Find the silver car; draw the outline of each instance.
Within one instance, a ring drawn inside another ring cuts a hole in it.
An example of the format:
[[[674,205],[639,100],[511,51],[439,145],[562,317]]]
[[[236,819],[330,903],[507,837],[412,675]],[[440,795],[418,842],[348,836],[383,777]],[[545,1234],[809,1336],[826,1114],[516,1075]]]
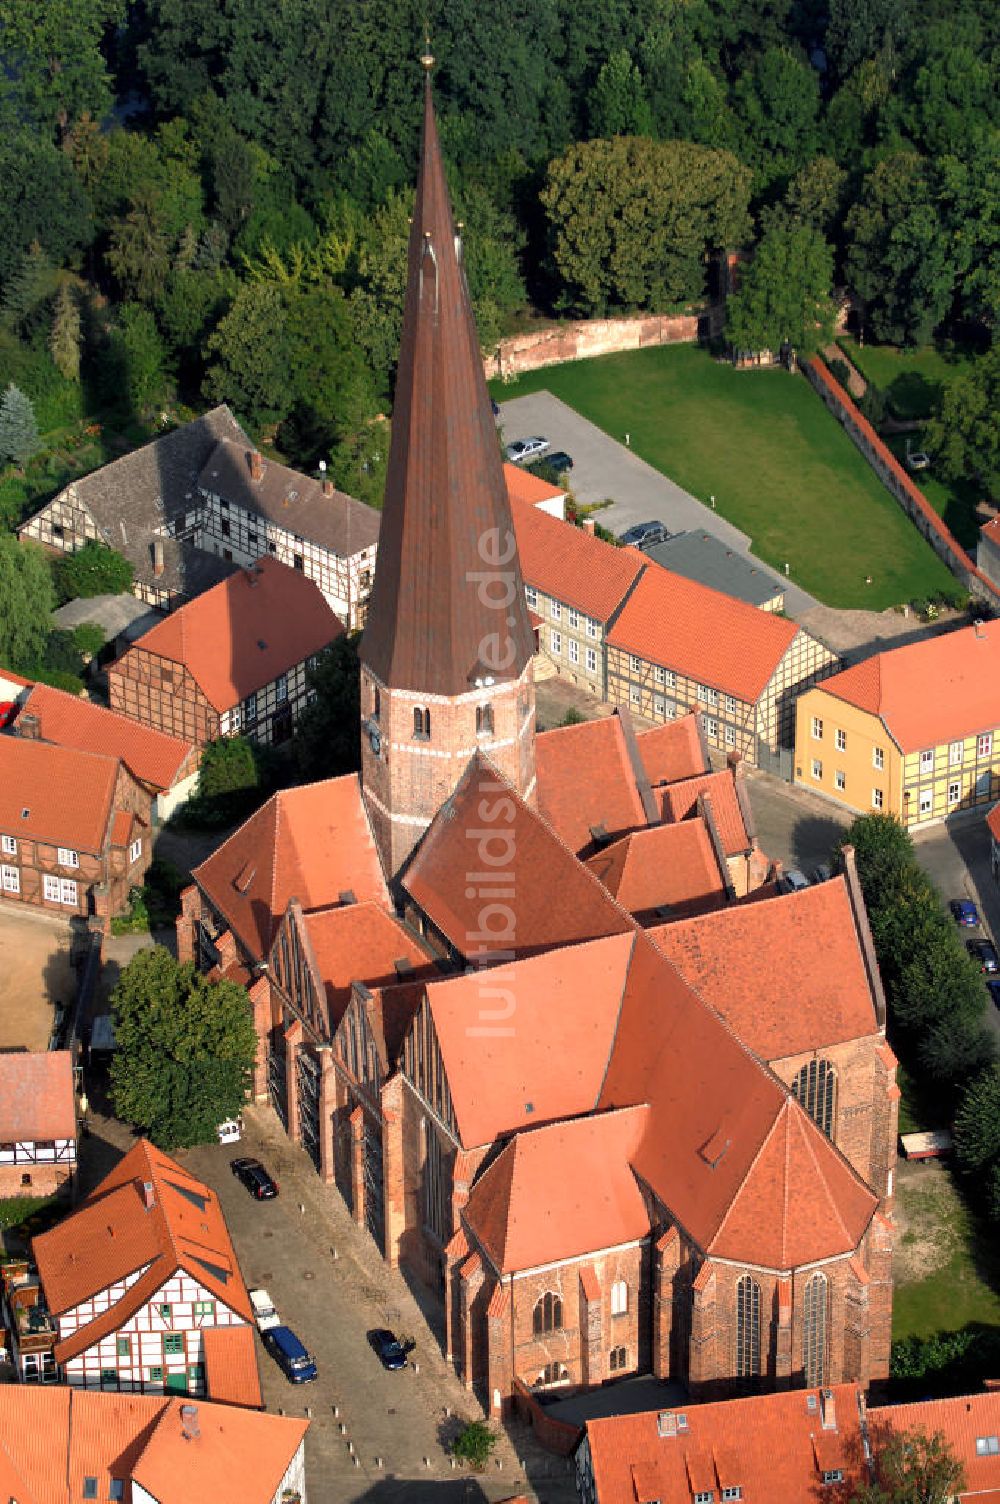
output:
[[[515,463],[520,463],[539,456],[550,448],[550,443],[545,437],[535,436],[514,441],[507,445],[505,451],[508,461]]]

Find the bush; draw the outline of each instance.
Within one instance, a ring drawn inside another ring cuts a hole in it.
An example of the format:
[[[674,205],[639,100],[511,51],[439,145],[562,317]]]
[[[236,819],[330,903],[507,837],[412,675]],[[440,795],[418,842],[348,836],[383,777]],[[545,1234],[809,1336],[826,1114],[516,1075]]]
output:
[[[560,724],[563,726],[571,726],[584,723],[586,718],[583,715],[576,707],[571,706],[566,712]]]
[[[466,1461],[477,1470],[483,1470],[497,1444],[497,1435],[483,1420],[473,1420],[466,1425],[453,1443],[452,1450],[454,1456]]]
[[[887,407],[884,395],[873,383],[869,383],[864,394],[858,404],[860,411],[876,430],[884,423],[887,415]]]
[[[150,926],[149,915],[145,900],[143,889],[139,887],[133,887],[129,894],[129,908],[126,914],[113,917],[111,921],[111,932],[115,935],[138,933],[148,933]]]
[[[57,592],[61,602],[104,594],[125,594],[130,592],[134,576],[133,566],[121,554],[95,541],[89,541],[75,553],[62,555],[53,562],[53,574]]]
[[[106,644],[107,639],[103,630],[97,623],[85,622],[73,629],[72,636],[74,645],[83,657],[88,658],[96,657]]]
[[[849,390],[850,368],[847,362],[840,358],[835,358],[829,361],[829,369],[832,376],[845,390]]]

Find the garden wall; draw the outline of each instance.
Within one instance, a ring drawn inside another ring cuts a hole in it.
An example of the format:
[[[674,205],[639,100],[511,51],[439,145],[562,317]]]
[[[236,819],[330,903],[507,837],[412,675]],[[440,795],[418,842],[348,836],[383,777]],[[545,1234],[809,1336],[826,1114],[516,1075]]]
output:
[[[515,1378],[513,1384],[513,1393],[515,1408],[521,1419],[531,1426],[540,1445],[560,1456],[569,1456],[575,1449],[583,1434],[582,1428],[569,1422],[560,1420],[551,1416],[522,1381]]]
[[[484,368],[487,379],[499,378],[509,381],[527,372],[556,364],[651,346],[694,341],[698,339],[700,314],[693,312],[679,315],[642,316],[607,320],[587,320],[560,324],[503,339],[493,354],[484,358]]]
[[[902,465],[890,451],[844,389],[836,380],[819,357],[813,356],[803,363],[801,368],[830,410],[834,412],[857,447],[876,474],[959,581],[975,598],[1000,608],[1000,589],[975,565]]]

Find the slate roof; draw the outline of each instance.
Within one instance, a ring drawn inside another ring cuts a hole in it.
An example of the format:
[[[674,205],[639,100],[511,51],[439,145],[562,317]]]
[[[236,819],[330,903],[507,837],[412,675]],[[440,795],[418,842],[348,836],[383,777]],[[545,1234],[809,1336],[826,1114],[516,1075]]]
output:
[[[185,769],[185,763],[195,750],[191,743],[149,727],[94,703],[43,684],[35,684],[22,707],[22,716],[26,712],[37,717],[42,740],[78,750],[98,753],[119,758],[137,780],[159,790],[169,789]]]
[[[18,839],[30,839],[98,855],[103,851],[120,762],[114,757],[14,736],[0,736],[0,830]],[[86,799],[80,797],[81,788],[88,790]]]
[[[172,612],[136,642],[127,652],[147,652],[185,666],[215,710],[223,713],[321,650],[345,632],[343,624],[330,608],[315,581],[273,558],[265,557]]]
[[[759,608],[784,595],[784,584],[746,555],[730,547],[714,534],[697,530],[677,534],[665,541],[649,546],[643,550],[651,559],[670,572],[709,587],[733,598]]]
[[[0,1053],[0,1142],[33,1142],[57,1139],[75,1140],[77,1132],[76,1111],[71,1052],[61,1050],[44,1052],[20,1052]]]
[[[198,476],[201,488],[314,543],[343,558],[353,556],[377,545],[380,526],[379,512],[347,494],[335,490],[328,496],[321,481],[264,456],[261,480],[252,480],[249,456],[254,452],[248,441],[225,438],[211,452]]]
[[[193,879],[251,955],[261,962],[268,956],[279,922],[293,896],[305,911],[338,903],[341,893],[351,890],[357,902],[373,901],[388,907],[388,894],[356,774],[278,791],[192,873]]]
[[[1000,621],[988,621],[882,652],[822,681],[819,689],[880,719],[904,754],[997,729],[1000,719]]]
[[[465,273],[456,250],[456,235],[438,139],[429,76],[426,80],[421,158],[408,252],[407,283],[378,561],[361,648],[362,661],[384,685],[450,696],[469,691],[477,678],[517,679],[533,655],[533,640],[516,552],[512,550],[510,508]],[[483,599],[490,586],[476,580],[484,571],[492,578],[494,601],[501,592],[508,603],[501,611]]]

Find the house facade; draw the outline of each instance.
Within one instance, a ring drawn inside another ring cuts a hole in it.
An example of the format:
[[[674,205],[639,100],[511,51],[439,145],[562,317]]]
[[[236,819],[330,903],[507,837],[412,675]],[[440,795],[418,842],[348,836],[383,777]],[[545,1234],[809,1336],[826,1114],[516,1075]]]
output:
[[[309,694],[308,671],[322,651],[343,634],[343,627],[311,580],[273,560],[265,558],[183,606],[139,639],[107,672],[111,709],[153,728],[201,746],[220,736],[242,735],[262,745],[278,745],[289,740]]]
[[[49,1051],[45,1053],[19,1052],[0,1054],[0,1199],[25,1196],[44,1197],[73,1186],[77,1159],[77,1115],[72,1059],[69,1051]]]
[[[0,736],[0,899],[34,905],[66,916],[92,914],[105,919],[126,910],[131,889],[141,884],[151,859],[151,802],[149,793],[118,759],[19,736]],[[86,800],[76,797],[81,788],[89,791]]]
[[[989,621],[876,655],[823,682],[799,698],[796,709],[795,780],[860,813],[879,812],[895,815],[908,829],[930,824],[975,808],[985,809],[1000,797],[1000,702],[996,690],[1000,668],[1000,627]]]

